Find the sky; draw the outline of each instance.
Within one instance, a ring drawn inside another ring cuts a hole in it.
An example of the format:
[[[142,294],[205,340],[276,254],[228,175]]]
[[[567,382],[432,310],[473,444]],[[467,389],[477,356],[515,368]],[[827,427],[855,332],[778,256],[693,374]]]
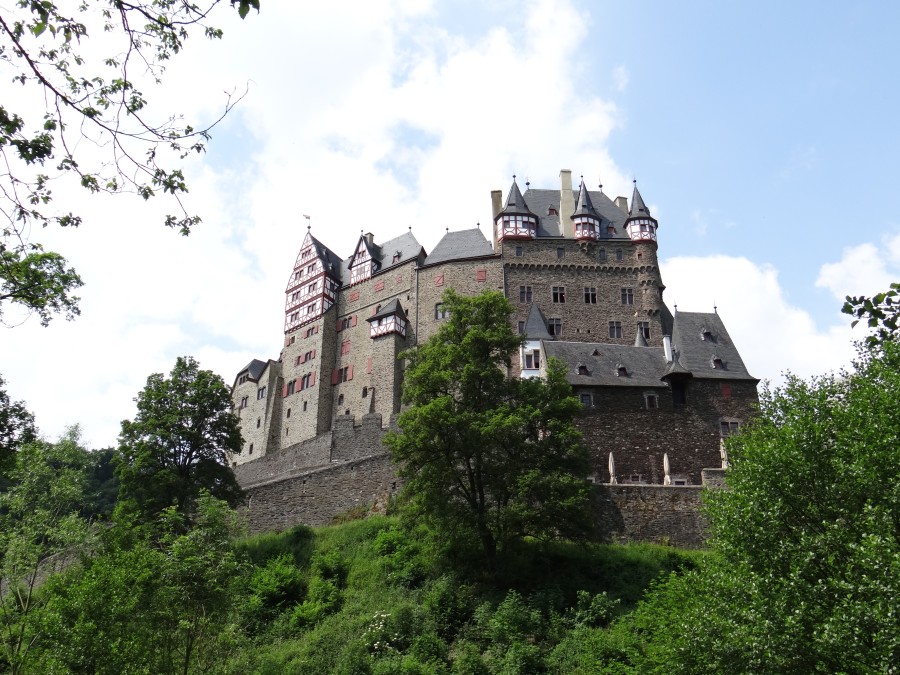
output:
[[[685,311],[718,311],[752,374],[777,386],[787,370],[805,378],[842,368],[854,357],[853,340],[863,336],[839,310],[845,295],[874,294],[900,278],[900,209],[893,194],[900,175],[899,91],[900,53],[895,34],[900,5],[886,2],[592,2],[576,0],[460,0],[452,2],[417,0],[280,3],[263,0],[261,13],[241,21],[226,3],[213,18],[226,34],[220,42],[194,37],[170,65],[161,85],[146,84],[150,114],[161,120],[177,112],[198,126],[219,116],[228,91],[247,94],[215,129],[207,153],[187,159],[188,207],[204,219],[186,239],[161,224],[171,205],[129,196],[89,196],[60,182],[54,186],[56,203],[79,210],[85,222],[78,230],[51,228],[30,232],[31,239],[65,255],[82,276],[81,315],[73,323],[57,317],[47,327],[6,307],[0,334],[0,369],[12,398],[26,401],[44,435],[55,439],[69,425],[80,424],[88,448],[115,446],[121,420],[134,417],[134,399],[152,372],[169,372],[178,355],[191,355],[230,383],[251,358],[277,358],[282,343],[284,288],[309,222],[315,236],[342,257],[350,255],[362,229],[383,241],[411,230],[427,251],[448,231],[480,226],[490,236],[490,190],[509,190],[513,174],[539,188],[558,188],[561,168],[612,195],[630,196],[634,178],[659,225],[659,254],[667,304]],[[5,101],[18,94],[0,64],[0,95]],[[104,37],[93,33],[88,50],[103,57]]]

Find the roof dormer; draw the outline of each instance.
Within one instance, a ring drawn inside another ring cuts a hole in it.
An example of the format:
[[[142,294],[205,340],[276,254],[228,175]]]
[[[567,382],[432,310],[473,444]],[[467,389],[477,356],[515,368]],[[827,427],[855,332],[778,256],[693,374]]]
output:
[[[509,192],[506,205],[495,218],[495,226],[498,241],[535,238],[537,234],[538,217],[529,209],[513,176],[514,180]]]
[[[402,338],[406,336],[408,321],[407,317],[398,299],[395,298],[382,308],[378,309],[374,315],[367,320],[370,325],[370,338],[374,339],[386,335],[393,333],[400,335]]]

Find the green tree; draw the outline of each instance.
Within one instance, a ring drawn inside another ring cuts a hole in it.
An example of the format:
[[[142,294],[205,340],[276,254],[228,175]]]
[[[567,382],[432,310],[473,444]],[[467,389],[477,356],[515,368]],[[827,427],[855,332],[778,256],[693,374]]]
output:
[[[77,552],[90,541],[90,532],[86,522],[77,513],[82,502],[87,452],[79,445],[78,428],[73,428],[56,444],[40,441],[27,442],[17,451],[10,490],[0,494],[0,632],[0,671],[5,667],[11,673],[21,672],[41,634],[38,618],[44,598],[35,592],[40,580],[67,558],[77,557]]]
[[[4,387],[6,381],[0,375],[0,482],[6,471],[12,467],[16,450],[20,445],[35,440],[36,436],[36,429],[33,415],[26,407],[23,401],[11,401],[9,396]]]
[[[649,641],[648,653],[655,672],[682,673],[718,672],[841,673],[889,672],[900,660],[900,440],[900,344],[889,339],[873,352],[862,352],[853,372],[805,381],[790,376],[783,388],[763,393],[760,418],[728,443],[732,466],[727,475],[728,489],[708,493],[708,512],[718,558],[701,570],[665,585],[645,616],[656,638]]]
[[[489,567],[494,565],[497,558],[511,543],[524,537],[582,536],[589,528],[588,456],[573,421],[580,408],[566,380],[564,366],[551,361],[545,379],[518,380],[507,376],[522,339],[510,329],[511,306],[501,293],[491,292],[468,298],[447,290],[443,299],[450,316],[428,342],[401,355],[408,360],[402,399],[411,406],[399,418],[401,433],[389,434],[386,440],[405,480],[411,510],[429,520],[443,536],[465,540],[474,536]]]
[[[197,497],[202,489],[234,506],[242,499],[242,492],[227,461],[227,453],[241,453],[242,442],[238,418],[233,414],[230,392],[221,377],[211,371],[201,369],[193,357],[179,357],[168,378],[159,373],[149,376],[146,387],[136,397],[137,413],[134,421],[123,420],[116,471],[120,484],[119,506],[123,515],[129,514],[144,523],[152,524],[167,507],[172,506],[190,518]]]
[[[887,339],[896,339],[900,330],[900,299],[900,283],[891,283],[888,291],[879,293],[870,298],[865,296],[847,296],[842,309],[843,313],[856,317],[852,324],[853,328],[861,321],[865,321],[869,328],[875,329],[874,333],[866,338],[866,343],[871,349]]]
[[[190,35],[198,33],[212,39],[222,38],[222,31],[209,24],[209,14],[221,0],[210,0],[202,5],[180,0],[84,0],[78,3],[63,3],[52,0],[19,0],[0,12],[0,58],[21,92],[0,104],[0,160],[5,168],[0,178],[0,211],[9,223],[0,229],[0,309],[9,301],[37,313],[45,326],[55,312],[70,319],[79,313],[75,291],[83,282],[60,254],[46,251],[28,236],[33,224],[78,226],[82,217],[70,211],[51,211],[53,181],[69,180],[93,193],[132,191],[146,200],[161,193],[175,201],[176,213],[166,215],[165,224],[186,234],[201,220],[187,211],[180,198],[189,190],[180,163],[189,153],[202,152],[217,121],[198,129],[171,112],[154,110],[141,90],[161,82],[167,63],[183,50]],[[117,44],[105,55],[92,54],[89,30],[103,33]],[[259,0],[231,0],[243,18],[251,8],[259,9]],[[29,95],[45,110],[40,119],[29,118]],[[236,104],[235,96],[227,95],[222,116]]]

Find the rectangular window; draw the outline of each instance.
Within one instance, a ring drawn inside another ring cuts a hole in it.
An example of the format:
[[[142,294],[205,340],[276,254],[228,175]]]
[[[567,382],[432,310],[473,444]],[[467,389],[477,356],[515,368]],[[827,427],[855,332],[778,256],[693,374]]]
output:
[[[565,287],[552,287],[552,303],[565,303]]]
[[[720,423],[721,433],[722,437],[727,437],[738,432],[740,423],[736,421],[723,421]]]
[[[306,352],[304,356],[304,363],[313,359],[315,355],[315,350],[311,350],[307,352]]]
[[[561,318],[552,318],[548,320],[548,333],[552,336],[561,336]]]
[[[357,289],[357,291],[352,291],[349,295],[349,301],[354,302],[359,300],[360,296],[360,293]]]
[[[346,355],[350,353],[351,344],[349,340],[341,342],[340,355]]]
[[[257,400],[262,400],[266,398],[267,388],[267,387],[263,386],[265,387],[258,388],[257,396]]]
[[[540,369],[540,350],[533,350],[533,351],[525,353],[525,368],[530,369]]]
[[[621,300],[622,304],[629,305],[634,305],[634,300],[633,289],[629,288],[621,288]]]
[[[445,309],[443,303],[437,303],[435,306],[435,319],[441,320],[449,317],[450,313],[448,309]]]
[[[523,247],[521,246],[516,246],[515,249],[515,256],[518,257],[523,257]]]
[[[522,336],[525,332],[525,321],[518,321],[518,334]]]
[[[476,273],[476,281],[482,282],[486,281],[487,276],[486,274],[486,270],[481,269],[483,270],[477,270]]]
[[[312,373],[304,375],[301,379],[300,383],[301,381],[300,387],[302,391],[311,387],[313,382],[314,382]]]
[[[519,286],[519,298],[520,303],[532,303],[532,286]]]
[[[584,302],[587,304],[597,304],[597,296],[596,287],[584,287]]]
[[[289,395],[295,393],[296,387],[296,381],[292,379],[287,384],[287,392],[285,392]]]
[[[592,407],[592,395],[583,393],[580,396],[581,404],[585,407]]]
[[[624,259],[624,254],[622,249],[616,249],[616,260],[619,261],[623,261]]]
[[[249,398],[250,397],[246,396],[241,399],[241,402],[240,406],[243,410],[243,408],[247,408],[249,403]]]
[[[653,394],[647,394],[645,397],[647,409],[658,409],[658,397]]]
[[[617,321],[609,321],[609,338],[622,338],[622,329],[621,322]]]
[[[607,256],[605,248],[600,248],[598,254],[598,259],[599,261],[604,262],[607,260]]]
[[[434,282],[435,286],[439,286],[439,287],[444,285],[444,276],[445,275],[441,274],[440,275],[436,275],[434,278]]]
[[[565,257],[565,248],[563,247],[558,247],[557,250],[557,259],[561,259]]]
[[[640,321],[642,322],[638,322],[638,329],[643,336],[645,340],[650,340],[651,335],[650,332],[650,322]]]
[[[315,327],[310,327],[306,330],[305,337],[307,337],[307,338],[312,336],[315,332]]]
[[[339,383],[348,381],[352,379],[352,366],[347,366],[338,370],[338,381]]]

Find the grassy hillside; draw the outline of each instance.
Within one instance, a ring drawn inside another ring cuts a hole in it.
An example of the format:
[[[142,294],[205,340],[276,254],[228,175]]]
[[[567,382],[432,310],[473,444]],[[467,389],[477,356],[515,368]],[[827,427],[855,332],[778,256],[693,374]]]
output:
[[[425,538],[403,532],[395,518],[375,517],[320,529],[298,528],[282,534],[261,536],[240,543],[240,550],[252,564],[245,577],[248,595],[240,619],[252,637],[235,651],[227,670],[234,673],[473,673],[602,672],[597,652],[612,649],[612,662],[628,662],[627,650],[618,632],[605,629],[612,621],[633,609],[655,577],[694,565],[705,553],[648,545],[618,546],[528,542],[505,560],[501,575],[489,579],[472,569],[453,574]]]

